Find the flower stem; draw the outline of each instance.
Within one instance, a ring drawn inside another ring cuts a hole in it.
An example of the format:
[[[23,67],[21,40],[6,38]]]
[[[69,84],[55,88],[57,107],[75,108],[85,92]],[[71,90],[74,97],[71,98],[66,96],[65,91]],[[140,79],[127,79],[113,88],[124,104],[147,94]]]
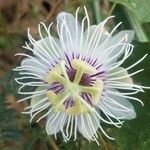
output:
[[[59,149],[53,139],[49,136],[48,137],[48,141],[49,145],[54,149],[52,150],[59,150]]]
[[[126,14],[132,27],[134,30],[135,31],[137,40],[139,40],[141,42],[148,42],[148,38],[140,23],[137,19],[134,13],[128,9],[126,8],[124,8]]]
[[[100,8],[100,0],[93,0],[93,8],[94,6],[93,10],[95,18],[97,24],[99,24],[102,19]]]
[[[103,145],[105,149],[105,150],[109,150],[105,141],[101,135],[99,132],[99,134],[100,138]]]

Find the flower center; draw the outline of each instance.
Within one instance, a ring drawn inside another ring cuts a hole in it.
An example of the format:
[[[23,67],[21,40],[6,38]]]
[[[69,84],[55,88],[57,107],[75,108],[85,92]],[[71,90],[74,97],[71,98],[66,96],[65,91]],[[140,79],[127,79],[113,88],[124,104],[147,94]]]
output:
[[[83,114],[89,112],[94,112],[95,110],[94,105],[96,105],[100,99],[103,88],[103,84],[102,80],[98,78],[96,79],[92,79],[91,75],[95,74],[98,72],[97,71],[93,66],[86,62],[78,59],[73,59],[70,63],[70,68],[67,66],[63,60],[58,64],[50,71],[49,71],[48,75],[45,80],[51,85],[51,88],[48,90],[47,95],[52,104],[55,111],[62,111],[66,113],[74,115],[77,114]]]

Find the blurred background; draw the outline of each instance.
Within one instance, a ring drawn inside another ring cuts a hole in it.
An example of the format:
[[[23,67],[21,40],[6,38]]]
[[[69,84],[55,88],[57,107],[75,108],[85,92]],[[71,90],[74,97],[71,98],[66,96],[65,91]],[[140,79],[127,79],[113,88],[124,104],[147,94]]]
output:
[[[55,18],[59,12],[66,11],[75,14],[76,8],[85,6],[87,7],[90,18],[92,24],[97,24],[110,15],[115,15],[116,17],[108,23],[107,28],[111,29],[122,20],[123,24],[119,27],[118,31],[126,29],[133,29],[135,32],[135,38],[134,42],[135,48],[134,52],[129,59],[124,65],[125,67],[134,62],[150,51],[150,8],[150,0],[76,0],[0,0],[0,150],[60,150],[58,149],[67,150],[121,150],[150,150],[150,93],[148,90],[143,94],[136,95],[141,98],[145,105],[143,108],[140,104],[134,103],[133,104],[137,112],[137,118],[126,122],[121,129],[116,129],[112,127],[104,125],[107,132],[116,138],[116,141],[111,141],[104,137],[99,130],[100,138],[100,147],[94,142],[89,143],[81,135],[75,143],[72,139],[68,143],[64,143],[61,134],[56,141],[54,137],[48,137],[45,132],[44,126],[42,123],[38,124],[35,123],[29,124],[29,116],[22,115],[21,113],[27,104],[15,102],[20,98],[17,92],[19,86],[13,81],[17,74],[11,70],[19,64],[22,58],[13,56],[18,52],[26,52],[22,47],[27,40],[27,28],[30,27],[33,37],[38,36],[38,23],[43,22],[48,25],[51,21],[55,21]],[[149,55],[142,63],[132,70],[132,71],[143,68],[146,70],[133,78],[136,83],[144,85],[150,86],[150,66]],[[80,14],[81,18],[85,14],[81,10]]]

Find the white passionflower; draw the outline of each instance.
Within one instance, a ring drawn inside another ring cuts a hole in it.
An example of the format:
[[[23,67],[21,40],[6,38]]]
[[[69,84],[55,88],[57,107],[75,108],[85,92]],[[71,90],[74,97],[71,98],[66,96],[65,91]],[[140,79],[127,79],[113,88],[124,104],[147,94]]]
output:
[[[41,119],[46,118],[46,130],[49,135],[54,134],[57,138],[57,133],[61,132],[64,139],[66,141],[73,137],[76,141],[78,131],[87,139],[97,141],[98,136],[97,131],[99,128],[109,139],[113,139],[112,137],[108,136],[102,127],[102,123],[110,124],[120,128],[124,120],[132,119],[136,117],[136,114],[132,105],[129,100],[139,101],[143,106],[143,103],[138,99],[132,95],[139,92],[143,92],[142,86],[134,84],[130,77],[142,71],[143,69],[137,71],[130,74],[128,74],[128,70],[132,68],[143,60],[146,56],[146,55],[126,69],[121,66],[128,57],[132,54],[134,45],[130,44],[133,38],[134,32],[130,30],[124,30],[113,36],[113,34],[121,23],[117,24],[111,32],[106,31],[104,27],[108,20],[114,16],[109,17],[99,24],[90,26],[90,23],[86,8],[84,6],[85,16],[80,24],[78,21],[78,13],[79,9],[77,9],[75,17],[71,14],[63,12],[57,15],[57,31],[58,37],[53,37],[50,31],[52,23],[48,26],[48,29],[44,23],[39,24],[39,34],[41,39],[37,41],[33,39],[28,29],[28,35],[31,45],[25,44],[27,45],[23,47],[33,53],[27,54],[21,53],[15,54],[27,57],[22,61],[21,65],[14,70],[19,71],[20,77],[16,78],[17,82],[22,85],[18,92],[19,94],[28,95],[19,101],[20,102],[30,100],[30,106],[26,108],[27,113],[29,113],[31,117],[31,122],[34,117],[39,116],[37,120],[38,123]],[[23,91],[24,88],[28,89],[29,86],[36,87],[36,91]],[[44,37],[41,32],[41,24],[48,36]]]

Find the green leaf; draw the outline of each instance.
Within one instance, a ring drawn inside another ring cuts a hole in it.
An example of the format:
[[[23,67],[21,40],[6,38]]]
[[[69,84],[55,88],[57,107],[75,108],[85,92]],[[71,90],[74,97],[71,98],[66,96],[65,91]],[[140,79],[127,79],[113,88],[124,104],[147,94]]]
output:
[[[132,11],[135,15],[137,19],[141,24],[145,22],[150,22],[150,14],[149,16],[150,12],[150,7],[149,9],[150,5],[150,0],[110,0],[110,1],[118,3],[123,5]]]

